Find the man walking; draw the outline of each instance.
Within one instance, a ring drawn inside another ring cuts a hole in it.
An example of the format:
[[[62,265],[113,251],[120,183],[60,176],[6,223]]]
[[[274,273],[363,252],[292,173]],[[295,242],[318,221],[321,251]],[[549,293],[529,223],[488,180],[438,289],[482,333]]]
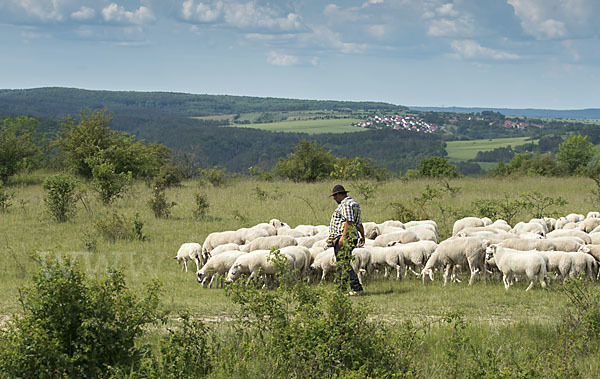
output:
[[[334,247],[334,252],[338,266],[338,278],[340,281],[339,285],[342,290],[345,288],[346,275],[348,276],[351,289],[348,295],[353,296],[362,294],[363,289],[358,279],[357,275],[350,264],[352,257],[352,251],[356,246],[361,247],[365,244],[364,231],[361,218],[361,210],[359,204],[350,197],[344,187],[338,184],[334,186],[330,196],[334,198],[338,205],[331,218],[329,229],[328,245]],[[344,267],[348,268],[345,274]]]

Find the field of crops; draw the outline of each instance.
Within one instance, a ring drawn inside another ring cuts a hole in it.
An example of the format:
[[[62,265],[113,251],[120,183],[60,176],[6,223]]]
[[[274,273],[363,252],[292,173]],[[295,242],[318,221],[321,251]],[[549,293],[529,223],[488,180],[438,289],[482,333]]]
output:
[[[476,157],[477,152],[482,151],[490,151],[500,147],[505,147],[509,145],[513,147],[532,142],[528,137],[516,137],[514,138],[506,138],[490,139],[461,141],[447,141],[447,147],[448,157],[450,161],[465,161]]]
[[[244,127],[276,132],[289,132],[315,134],[328,133],[335,133],[358,132],[366,130],[358,127],[352,126],[352,124],[358,122],[358,119],[344,118],[338,119],[308,120],[283,121],[279,122],[256,124],[234,124],[235,127]]]

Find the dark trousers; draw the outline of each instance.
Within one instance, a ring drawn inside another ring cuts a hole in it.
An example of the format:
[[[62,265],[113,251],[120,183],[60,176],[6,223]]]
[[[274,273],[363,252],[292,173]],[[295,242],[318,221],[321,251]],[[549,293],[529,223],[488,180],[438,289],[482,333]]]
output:
[[[363,291],[363,288],[360,282],[356,273],[353,269],[350,263],[352,257],[351,253],[352,249],[356,246],[356,240],[348,241],[348,244],[351,248],[348,253],[340,254],[341,247],[338,239],[334,246],[334,252],[338,268],[338,274],[339,283],[340,288],[344,289],[345,283],[345,276],[343,270],[343,266],[346,265],[347,267],[347,273],[351,290],[356,292]]]

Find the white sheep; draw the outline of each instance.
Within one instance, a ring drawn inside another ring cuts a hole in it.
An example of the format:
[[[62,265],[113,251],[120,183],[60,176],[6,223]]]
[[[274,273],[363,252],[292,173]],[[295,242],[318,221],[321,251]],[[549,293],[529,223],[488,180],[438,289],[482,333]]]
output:
[[[378,226],[373,222],[366,222],[362,224],[365,232],[365,237],[370,239],[374,239],[381,234],[381,232]]]
[[[454,222],[452,235],[455,236],[459,232],[465,228],[470,227],[481,227],[485,226],[485,224],[480,218],[476,217],[465,217]]]
[[[486,258],[494,258],[497,267],[503,274],[503,280],[506,290],[508,290],[515,275],[524,275],[530,280],[530,284],[525,291],[529,291],[538,280],[543,288],[547,288],[546,277],[547,270],[546,261],[540,252],[530,251],[526,253],[518,253],[510,249],[506,249],[496,244],[493,244],[487,247],[486,254]]]
[[[240,245],[233,243],[227,243],[229,244],[220,245],[214,248],[210,253],[210,257],[220,254],[225,251],[236,250],[240,251],[241,247]]]
[[[541,236],[546,236],[546,225],[538,222],[532,222],[528,223],[522,222],[518,222],[513,228],[510,232],[516,234],[520,234],[528,232],[538,234]]]
[[[238,257],[247,253],[237,250],[230,250],[226,251],[223,251],[218,254],[211,257],[208,260],[201,269],[197,271],[197,279],[199,283],[202,283],[203,287],[206,287],[206,281],[211,280],[207,287],[211,288],[214,279],[216,275],[225,276]],[[223,283],[221,281],[221,288]]]
[[[305,237],[306,235],[300,231],[296,230],[297,229],[292,229],[289,227],[284,226],[278,229],[277,230],[277,236],[290,236],[294,238],[298,238]]]
[[[598,263],[592,255],[582,252],[569,252],[568,254],[572,256],[573,262],[571,269],[570,276],[572,278],[576,278],[578,274],[582,273],[588,276],[590,280],[595,281],[598,274]]]
[[[591,211],[587,213],[586,218],[600,218],[600,212],[596,211]]]
[[[504,240],[499,243],[502,247],[507,248],[523,251],[535,250],[542,251],[552,251],[557,250],[555,245],[549,240],[543,239],[524,239],[515,238],[511,239]]]
[[[211,252],[215,247],[229,243],[234,243],[239,245],[243,245],[245,241],[243,237],[243,233],[236,231],[225,231],[223,232],[214,232],[209,234],[206,238],[202,246],[202,258],[204,259],[204,263],[209,257]]]
[[[328,274],[336,272],[336,263],[333,248],[329,248],[319,254],[315,257],[313,262],[310,267],[312,272],[317,273],[321,272],[321,282],[323,282]]]
[[[364,248],[370,253],[370,265],[368,271],[370,275],[374,269],[384,268],[384,277],[388,278],[390,270],[397,269],[398,274],[396,278],[400,279],[403,272],[405,271],[404,266],[404,261],[401,250],[395,247],[380,247],[377,246],[373,247]]]
[[[554,230],[562,229],[569,221],[564,217],[559,217],[556,221],[555,223]]]
[[[190,260],[195,262],[198,270],[200,266],[200,262],[202,258],[202,246],[197,243],[183,243],[180,247],[174,259],[176,259],[178,264],[183,263],[182,272],[185,267],[185,272],[189,271],[188,270],[187,265],[187,261]]]
[[[438,237],[437,230],[432,226],[428,224],[424,224],[422,225],[414,226],[406,229],[411,232],[413,232],[417,236],[418,240],[427,240],[431,241],[438,242]]]
[[[555,250],[559,251],[574,252],[579,250],[585,243],[581,238],[575,237],[563,236],[565,237],[560,237],[550,238],[546,240],[549,241],[555,246]]]
[[[296,240],[293,237],[285,235],[275,235],[277,236],[262,237],[258,238],[247,245],[242,246],[241,249],[243,251],[250,252],[256,250],[269,250],[273,248],[282,248],[288,246],[296,246],[297,244]]]
[[[455,269],[461,266],[466,262],[470,270],[469,286],[473,283],[476,277],[480,274],[486,277],[485,262],[485,249],[489,244],[489,242],[473,237],[468,237],[458,238],[454,237],[441,242],[436,249],[427,262],[422,272],[423,277],[427,276],[433,281],[433,270],[437,264],[445,267],[444,278],[444,287],[450,275],[455,275]]]
[[[562,251],[540,251],[539,253],[547,258],[547,273],[554,272],[556,273],[558,279],[566,280],[570,273],[573,262],[572,256],[566,252]]]
[[[579,224],[579,229],[587,233],[590,233],[595,229],[600,226],[600,218],[586,218],[585,220],[580,223]]]
[[[277,219],[271,219],[269,222],[269,224],[273,226],[276,230],[282,227],[289,227],[289,225]]]
[[[294,257],[294,268],[297,272],[300,278],[306,277],[308,272],[309,267],[311,260],[311,254],[309,249],[303,246],[288,246],[280,249],[280,253]]]
[[[565,217],[568,222],[570,222],[577,223],[582,221],[585,219],[584,215],[580,214],[572,213]]]
[[[392,242],[397,242],[404,243],[415,242],[419,240],[416,235],[412,232],[408,231],[398,231],[391,233],[387,234],[383,234],[379,236],[375,239],[374,245],[376,246],[383,247],[388,246]]]
[[[249,253],[240,255],[235,261],[229,270],[227,276],[227,281],[231,282],[238,279],[243,274],[248,274],[247,285],[258,273],[262,274],[266,286],[267,282],[267,275],[272,275],[279,272],[279,266],[274,259],[275,255],[269,250],[257,250]],[[294,265],[294,257],[285,254],[281,254],[285,259],[285,264],[288,269],[291,269]]]
[[[588,234],[584,232],[579,230],[575,230],[571,229],[572,230],[559,229],[561,230],[555,230],[551,232],[550,232],[545,236],[548,238],[552,238],[566,236],[572,236],[581,238],[586,244],[591,244],[591,238]]]

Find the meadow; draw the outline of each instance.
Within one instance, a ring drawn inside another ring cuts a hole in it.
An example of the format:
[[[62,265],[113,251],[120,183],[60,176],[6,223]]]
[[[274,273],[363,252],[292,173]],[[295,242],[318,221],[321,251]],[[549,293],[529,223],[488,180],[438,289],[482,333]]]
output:
[[[349,118],[334,119],[312,120],[301,120],[286,121],[267,123],[243,124],[235,124],[231,126],[253,128],[267,131],[278,132],[288,132],[313,134],[332,133],[361,132],[367,129],[354,126],[351,125],[360,121],[359,119]]]
[[[195,317],[213,325],[223,325],[239,311],[222,289],[206,289],[197,283],[194,264],[189,265],[191,271],[186,274],[173,258],[182,242],[202,242],[210,232],[239,229],[278,218],[293,227],[300,224],[327,224],[336,203],[327,195],[335,183],[331,181],[308,184],[283,181],[267,182],[244,178],[233,179],[225,186],[216,188],[195,180],[186,181],[180,186],[166,190],[167,200],[176,202],[168,219],[156,219],[147,203],[153,191],[143,182],[136,182],[125,196],[108,207],[100,203],[90,191],[85,192],[71,221],[60,223],[51,220],[45,209],[42,182],[45,171],[14,177],[5,189],[15,195],[7,212],[0,214],[0,321],[19,311],[18,289],[27,285],[38,266],[37,259],[59,259],[66,255],[75,259],[83,271],[92,278],[102,276],[108,267],[121,268],[130,287],[139,292],[155,277],[162,283],[162,306],[174,315],[186,309]],[[401,281],[373,278],[365,281],[366,296],[352,299],[353,303],[369,309],[371,319],[393,324],[409,320],[429,330],[419,349],[425,355],[420,360],[421,369],[417,377],[447,377],[440,361],[447,358],[447,328],[431,326],[430,322],[440,322],[449,314],[459,312],[466,323],[465,334],[470,343],[492,349],[497,353],[511,348],[514,354],[525,355],[532,351],[540,357],[546,353],[542,348],[555,338],[561,313],[569,305],[569,300],[556,284],[550,292],[537,287],[526,293],[524,283],[518,283],[507,292],[499,281],[477,282],[469,288],[465,281],[442,288],[439,273],[435,281],[425,287],[417,278],[409,276]],[[594,209],[591,193],[595,186],[590,179],[528,177],[511,179],[469,178],[450,180],[447,184],[457,189],[453,195],[437,199],[440,203],[430,209],[430,217],[438,222],[441,240],[448,237],[454,220],[443,208],[470,210],[474,200],[501,198],[539,190],[548,196],[565,198],[567,205],[549,210],[558,214],[585,213]],[[393,202],[409,201],[430,186],[439,186],[438,180],[394,180],[383,182],[343,183],[363,209],[363,221],[382,222],[395,217]],[[144,241],[107,241],[97,233],[97,221],[109,218],[116,212],[132,219],[136,214],[143,223]],[[579,357],[575,365],[589,377],[600,376],[600,362],[593,355]],[[192,215],[195,193],[207,194],[209,203],[208,216],[198,221]],[[516,219],[525,220],[532,216],[523,211]]]
[[[490,151],[500,147],[505,147],[509,145],[513,146],[513,147],[533,142],[529,137],[516,137],[512,138],[502,138],[477,140],[459,141],[447,141],[447,149],[449,161],[465,161],[470,159],[474,159],[479,151]]]

